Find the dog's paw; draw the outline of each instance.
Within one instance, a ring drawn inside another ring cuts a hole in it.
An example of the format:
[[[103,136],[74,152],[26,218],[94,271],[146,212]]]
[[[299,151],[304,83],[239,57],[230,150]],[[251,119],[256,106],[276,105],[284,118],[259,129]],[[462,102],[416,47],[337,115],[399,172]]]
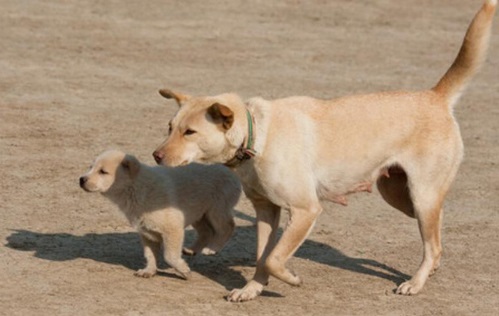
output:
[[[184,271],[184,272],[177,270],[176,271],[183,279],[188,280],[191,278],[191,274],[190,270],[188,271]]]
[[[405,295],[414,295],[418,293],[422,288],[422,285],[421,285],[414,281],[410,280],[403,283],[397,288],[396,293],[396,294]]]
[[[289,270],[288,269],[289,273],[284,281],[286,282],[292,286],[298,287],[302,285],[303,283],[302,279],[293,271]]]
[[[134,274],[135,276],[145,278],[150,278],[156,275],[156,270],[148,269],[139,269],[141,270],[137,270]]]
[[[262,285],[254,281],[250,281],[244,288],[240,289],[235,289],[230,292],[226,297],[226,300],[230,302],[242,302],[249,301],[254,299],[260,295],[263,289]]]

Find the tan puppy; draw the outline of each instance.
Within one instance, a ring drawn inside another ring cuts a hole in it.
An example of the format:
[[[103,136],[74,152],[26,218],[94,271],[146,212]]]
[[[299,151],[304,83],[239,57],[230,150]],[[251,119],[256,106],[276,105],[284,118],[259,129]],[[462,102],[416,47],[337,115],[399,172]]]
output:
[[[231,301],[247,301],[259,295],[271,275],[292,285],[300,285],[301,279],[286,268],[286,263],[307,237],[322,209],[319,201],[323,199],[346,205],[348,193],[370,190],[375,181],[382,196],[389,204],[410,216],[417,218],[424,246],[423,260],[418,270],[412,278],[398,287],[397,293],[407,295],[419,293],[429,276],[439,267],[442,248],[440,234],[443,201],[456,174],[463,156],[463,146],[458,125],[452,113],[453,108],[465,86],[485,58],[492,22],[497,0],[487,0],[470,25],[460,52],[452,66],[434,88],[426,91],[381,93],[346,97],[334,100],[320,100],[308,97],[293,97],[270,101],[255,97],[244,103],[235,93],[209,97],[192,97],[167,90],[159,91],[164,97],[175,99],[180,107],[170,124],[170,135],[153,153],[157,163],[176,166],[194,162],[228,164],[234,168],[241,178],[245,192],[256,208],[258,236],[256,273],[243,289],[232,290],[227,299]],[[281,208],[290,211],[290,221],[280,240],[276,244],[276,234]]]
[[[232,211],[241,194],[241,188],[236,176],[228,169],[222,165],[206,166],[195,164],[179,168],[153,167],[142,164],[134,157],[119,151],[107,151],[97,157],[90,170],[80,178],[80,186],[87,192],[99,192],[118,205],[129,221],[139,231],[147,264],[145,269],[138,270],[135,275],[143,277],[153,277],[157,270],[156,259],[163,244],[165,261],[187,280],[190,271],[189,267],[181,257],[185,227],[192,225],[198,233],[198,239],[191,249],[184,249],[187,254],[201,253],[210,255],[220,251],[232,234],[235,226]]]

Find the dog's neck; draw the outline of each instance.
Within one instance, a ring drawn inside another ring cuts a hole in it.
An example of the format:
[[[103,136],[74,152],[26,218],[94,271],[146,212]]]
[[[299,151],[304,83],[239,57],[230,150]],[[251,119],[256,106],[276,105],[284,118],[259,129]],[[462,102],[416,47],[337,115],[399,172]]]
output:
[[[233,168],[237,166],[245,161],[250,159],[254,157],[257,153],[254,148],[255,138],[255,129],[254,131],[255,122],[254,118],[250,112],[248,108],[245,108],[247,123],[248,128],[247,129],[247,135],[239,147],[236,151],[234,156],[230,160],[225,163],[226,166]]]

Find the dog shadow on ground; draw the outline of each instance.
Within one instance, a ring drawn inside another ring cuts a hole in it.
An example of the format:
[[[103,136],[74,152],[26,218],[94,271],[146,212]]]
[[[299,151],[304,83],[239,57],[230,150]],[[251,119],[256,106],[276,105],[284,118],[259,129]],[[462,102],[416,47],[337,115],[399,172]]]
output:
[[[377,277],[391,281],[397,285],[405,281],[410,279],[410,276],[375,260],[370,259],[349,257],[337,249],[326,244],[307,239],[296,252],[294,256],[300,258],[310,260],[322,264],[342,269]],[[250,244],[249,242],[250,249],[248,249],[253,255],[256,253],[256,227],[239,227],[240,231],[236,233],[236,239],[241,235],[249,234]],[[257,223],[254,218],[236,210],[235,216],[253,224]],[[235,242],[240,246],[243,242],[246,248],[248,248],[248,241]],[[279,229],[279,239],[282,234],[282,229]]]
[[[83,258],[114,265],[120,265],[132,270],[136,270],[144,267],[145,263],[138,234],[134,232],[118,233],[91,233],[81,236],[64,233],[41,233],[25,230],[14,230],[12,234],[7,237],[7,247],[21,251],[34,251],[34,257],[54,261],[65,261]],[[214,256],[203,256],[185,257],[192,270],[222,285],[228,290],[242,287],[247,282],[241,273],[232,268],[237,266],[250,267],[255,267],[256,239],[256,229],[253,225],[237,227],[233,236],[224,249],[218,254]],[[397,284],[407,280],[409,276],[395,269],[371,259],[349,257],[331,246],[311,240],[306,240],[296,253],[296,257],[310,260],[322,264],[389,280]],[[195,230],[186,230],[185,240],[187,245],[193,243],[196,237]],[[236,217],[255,223],[253,218],[240,212],[236,212]],[[264,290],[263,296],[280,296],[279,294]],[[176,277],[174,273],[162,272],[158,274],[170,277]],[[159,267],[163,269],[167,265],[160,259]]]

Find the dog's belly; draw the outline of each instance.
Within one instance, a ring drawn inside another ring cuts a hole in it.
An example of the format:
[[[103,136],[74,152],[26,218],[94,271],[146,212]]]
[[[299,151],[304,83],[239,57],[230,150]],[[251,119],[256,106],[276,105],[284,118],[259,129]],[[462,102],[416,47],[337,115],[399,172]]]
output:
[[[346,177],[339,179],[332,178],[323,181],[319,181],[317,189],[317,194],[321,200],[326,200],[346,206],[348,204],[347,195],[359,192],[366,192],[371,193],[373,184],[379,176],[385,176],[389,178],[388,167],[383,167],[377,168],[371,173],[366,173],[363,175],[355,177]]]

